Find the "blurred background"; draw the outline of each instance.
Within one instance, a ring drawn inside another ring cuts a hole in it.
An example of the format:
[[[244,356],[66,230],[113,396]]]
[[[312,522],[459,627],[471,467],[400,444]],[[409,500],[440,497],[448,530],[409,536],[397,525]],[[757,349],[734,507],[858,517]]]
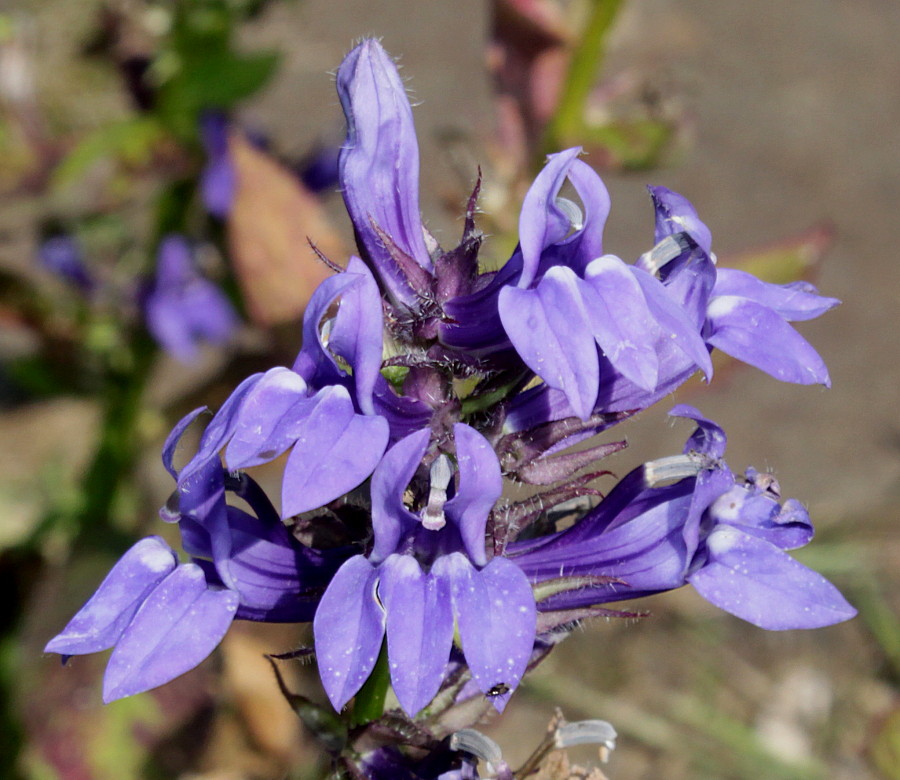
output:
[[[344,125],[331,74],[357,38],[375,34],[400,61],[413,99],[422,153],[422,210],[443,245],[454,245],[479,164],[484,176],[485,257],[499,262],[514,244],[520,198],[545,152],[581,143],[608,185],[613,203],[605,248],[629,261],[652,244],[652,211],[644,186],[661,183],[688,196],[710,229],[722,265],[742,264],[779,281],[804,276],[844,304],[820,320],[800,326],[831,368],[832,389],[786,386],[761,373],[725,367],[711,388],[693,384],[620,430],[631,446],[607,466],[621,476],[639,462],[679,451],[686,431],[663,421],[674,402],[689,401],[727,429],[730,465],[774,471],[784,494],[809,504],[818,538],[796,556],[834,581],[861,612],[851,623],[812,632],[766,633],[716,610],[688,589],[642,601],[646,620],[597,622],[575,632],[521,688],[505,715],[487,726],[514,767],[533,750],[558,706],[569,719],[604,718],[619,730],[619,744],[603,771],[613,780],[704,778],[900,778],[900,345],[900,275],[896,236],[900,181],[900,4],[889,0],[539,2],[339,0],[174,3],[133,0],[4,0],[0,6],[0,580],[0,775],[14,779],[319,777],[314,750],[278,691],[263,653],[288,651],[306,637],[305,628],[239,625],[212,659],[160,691],[101,706],[102,658],[80,657],[65,668],[41,652],[135,537],[167,532],[155,515],[173,487],[159,460],[161,443],[174,421],[195,405],[217,405],[243,375],[291,360],[299,346],[298,317],[322,271],[306,246],[306,236],[341,263],[353,241],[330,168]],[[199,273],[224,289],[244,324],[185,357],[143,323],[147,298],[164,287],[154,260],[160,237],[176,232],[189,237]],[[239,183],[224,205],[211,202],[211,167],[223,158],[223,142]],[[299,664],[284,669],[291,685],[312,692],[315,674]]]

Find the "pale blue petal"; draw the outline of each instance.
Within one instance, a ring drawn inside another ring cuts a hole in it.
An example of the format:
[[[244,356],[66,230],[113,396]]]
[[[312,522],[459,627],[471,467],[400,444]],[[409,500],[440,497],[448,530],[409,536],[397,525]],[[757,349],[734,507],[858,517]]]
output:
[[[389,427],[385,418],[361,415],[355,412],[348,391],[340,386],[332,386],[320,391],[315,398],[315,407],[291,428],[290,433],[296,440],[285,467],[282,491],[282,516],[287,517],[320,507],[358,486],[372,474],[388,443]]]
[[[638,281],[630,268],[614,255],[605,255],[590,262],[585,271],[585,306],[594,338],[616,370],[643,389],[651,391],[657,387],[659,363],[655,347],[660,331]]]
[[[485,553],[485,528],[488,515],[502,492],[502,481],[500,465],[492,446],[485,437],[468,425],[457,423],[454,427],[459,478],[459,485],[456,495],[444,505],[444,512],[457,526],[469,557],[476,565],[483,566],[487,561]]]
[[[106,703],[157,687],[192,669],[205,659],[219,643],[234,619],[238,604],[238,595],[231,590],[209,590],[201,567],[194,564],[183,564],[167,576],[146,599],[123,634],[111,656],[104,676],[103,699]]]
[[[357,692],[369,676],[377,661],[385,631],[385,614],[376,594],[378,571],[362,555],[350,559],[338,570],[324,594],[314,617],[313,626],[317,662],[324,689],[333,706],[339,711]]]
[[[733,296],[719,296],[711,300],[708,312],[709,332],[706,338],[707,343],[740,360],[756,367],[782,381],[800,384],[822,384],[830,387],[830,379],[824,362],[811,345],[780,316],[770,308],[749,299]]]
[[[65,655],[79,655],[108,649],[117,642],[148,595],[177,566],[177,557],[167,543],[159,537],[153,536],[141,540],[128,550],[114,566],[89,600],[69,622],[63,630],[47,644],[44,650]]]
[[[454,624],[449,583],[443,579],[424,573],[416,560],[410,555],[391,555],[379,567],[380,576],[378,592],[386,611],[389,666],[393,690],[406,713],[413,717],[434,698],[443,680],[453,641]]]
[[[725,525],[715,529],[706,541],[710,559],[703,567],[689,576],[688,580],[704,598],[720,608],[762,628],[773,630],[822,627],[845,621],[857,613],[833,585],[821,575],[803,566],[777,547],[760,538],[746,534],[735,528]]]
[[[513,562],[505,558],[496,557],[480,572],[460,552],[439,558],[432,570],[433,576],[450,581],[454,606],[465,658],[475,681],[483,692],[500,691],[490,699],[498,710],[502,710],[511,694],[522,678],[534,645],[536,625],[536,609],[530,584],[521,569]]]
[[[535,290],[507,287],[500,292],[499,309],[504,328],[522,360],[551,387],[561,390],[578,416],[585,419],[590,415],[597,397],[599,378],[597,349],[580,288],[581,282],[570,268],[557,266],[548,271]]]
[[[377,564],[395,551],[402,531],[419,524],[419,518],[403,504],[403,495],[420,464],[429,444],[430,429],[425,428],[404,438],[387,451],[373,474],[371,484],[372,508],[372,523],[374,531],[374,546],[370,558]]]
[[[814,319],[841,303],[838,299],[821,296],[812,284],[802,281],[779,285],[768,283],[747,272],[735,269],[719,269],[713,293],[714,296],[730,295],[751,299],[772,309],[787,321],[802,321]]]

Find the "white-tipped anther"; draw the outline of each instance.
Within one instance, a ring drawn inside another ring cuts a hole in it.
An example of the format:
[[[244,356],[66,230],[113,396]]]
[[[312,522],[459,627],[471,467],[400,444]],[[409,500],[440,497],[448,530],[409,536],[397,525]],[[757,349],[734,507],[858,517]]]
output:
[[[422,516],[422,525],[429,530],[440,530],[446,523],[443,507],[447,500],[447,492],[453,473],[451,462],[446,454],[441,454],[432,464],[430,471],[430,485],[428,501]]]
[[[499,767],[502,761],[502,753],[498,744],[488,737],[474,729],[462,729],[452,734],[449,745],[452,751],[464,751],[486,762],[491,767],[495,768]]]
[[[686,233],[678,233],[665,237],[648,252],[641,255],[641,261],[650,273],[658,276],[660,270],[669,262],[690,249],[691,245],[687,242]]]
[[[646,486],[651,487],[664,482],[695,476],[703,469],[703,463],[701,459],[695,456],[687,455],[677,455],[659,459],[645,463],[643,467],[644,471],[644,481]]]
[[[565,214],[570,224],[570,228],[573,233],[582,230],[584,226],[584,219],[582,211],[578,204],[571,200],[563,197],[558,197],[555,201],[556,207]]]
[[[605,762],[609,751],[615,748],[617,733],[611,724],[603,720],[585,720],[565,724],[557,729],[555,735],[555,743],[558,750],[584,744],[597,744],[601,746],[601,756]]]

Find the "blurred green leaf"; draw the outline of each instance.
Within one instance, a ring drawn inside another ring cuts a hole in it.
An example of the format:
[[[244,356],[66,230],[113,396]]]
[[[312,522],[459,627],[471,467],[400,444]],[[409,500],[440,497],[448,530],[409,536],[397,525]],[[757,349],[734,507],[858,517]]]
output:
[[[608,164],[631,170],[643,170],[659,166],[661,158],[672,138],[674,130],[670,124],[662,121],[649,119],[615,121],[602,126],[586,127],[577,136],[567,140],[565,145],[580,144],[586,146],[594,154],[599,153],[609,158]]]
[[[277,53],[269,53],[241,56],[226,51],[205,53],[201,51],[182,61],[178,73],[160,87],[158,95],[158,110],[162,121],[178,136],[185,139],[193,139],[197,133],[197,124],[203,110],[226,109],[258,91],[274,74],[280,59]]]
[[[545,151],[552,152],[568,145],[562,140],[580,136],[584,130],[584,115],[589,95],[599,75],[606,52],[608,36],[621,8],[622,0],[592,0],[587,11],[588,15],[577,46],[574,50],[558,104],[555,113],[546,130],[543,146]]]
[[[900,679],[900,621],[891,606],[879,585],[874,578],[870,578],[863,586],[855,589],[852,595],[852,601],[859,611],[860,616],[872,634],[891,667],[895,676]],[[900,741],[900,723],[897,723],[897,737]]]
[[[795,235],[774,243],[749,249],[723,258],[723,266],[738,268],[748,272],[770,283],[783,284],[802,279],[807,279],[814,275],[826,251],[834,241],[834,228],[828,223],[821,223]]]
[[[156,107],[159,118],[175,135],[190,143],[197,140],[197,125],[203,110],[223,110],[252,95],[265,85],[275,72],[280,59],[279,53],[240,54],[232,48],[232,34],[235,24],[243,14],[242,10],[222,0],[205,0],[201,2],[181,3],[176,13],[168,46],[161,51],[153,65],[153,70],[159,80]]]
[[[164,129],[154,117],[142,116],[103,126],[85,136],[75,146],[63,159],[53,172],[52,185],[58,188],[70,185],[85,175],[89,168],[102,159],[111,158],[131,165],[142,165],[149,162],[154,148],[164,135]]]
[[[886,721],[873,742],[871,749],[871,758],[878,770],[887,778],[891,780],[900,780],[900,710],[896,710]]]
[[[102,722],[98,724],[90,739],[88,759],[93,770],[92,776],[98,780],[118,780],[122,778],[137,778],[141,776],[141,768],[147,759],[147,747],[139,738],[140,729],[158,726],[164,721],[159,706],[153,697],[145,695],[118,700],[114,705],[104,708]]]

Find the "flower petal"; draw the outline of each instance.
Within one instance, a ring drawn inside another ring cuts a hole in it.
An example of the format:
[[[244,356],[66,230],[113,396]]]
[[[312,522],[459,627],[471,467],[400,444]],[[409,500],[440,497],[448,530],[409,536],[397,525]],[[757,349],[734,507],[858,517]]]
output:
[[[701,293],[703,312],[696,318],[700,324],[693,323],[689,310],[672,297],[672,290],[664,286],[654,277],[639,268],[633,267],[632,271],[643,291],[654,319],[662,331],[661,340],[666,344],[661,348],[658,388],[666,388],[667,393],[674,389],[671,385],[673,378],[680,375],[682,363],[669,357],[672,345],[704,372],[708,381],[713,376],[713,369],[709,352],[700,334],[700,327],[705,316],[706,295]],[[693,272],[687,271],[682,277],[686,279]]]
[[[225,471],[216,455],[186,479],[180,479],[178,487],[178,508],[184,524],[185,518],[195,521],[206,535],[183,531],[183,541],[187,546],[192,542],[200,545],[205,554],[208,542],[208,552],[212,557],[219,575],[224,583],[231,587],[233,582],[228,570],[228,563],[231,553],[231,533],[228,522],[224,480]]]
[[[140,541],[130,548],[114,566],[93,595],[61,632],[46,645],[44,651],[70,655],[77,655],[101,651],[113,646],[118,640],[147,596],[177,566],[177,556],[161,537],[151,536]]]
[[[706,600],[726,611],[760,627],[772,630],[823,627],[852,618],[856,613],[835,587],[822,576],[800,564],[780,549],[764,540],[744,533],[730,526],[720,526],[714,530],[707,540],[709,560],[702,568],[688,576],[688,580]]]
[[[763,539],[784,550],[796,549],[804,546],[814,537],[814,529],[807,510],[802,504],[794,499],[788,499],[781,507],[775,497],[754,487],[745,485],[736,485],[713,503],[709,510],[710,516],[718,523],[723,523],[737,527],[743,532]]]
[[[165,441],[162,452],[162,461],[165,468],[173,478],[177,479],[178,475],[177,471],[174,465],[174,456],[181,439],[188,427],[203,413],[209,409],[206,406],[195,409],[179,421],[172,430]]]
[[[457,423],[454,427],[459,475],[459,485],[456,495],[444,505],[444,510],[457,526],[469,557],[478,567],[487,564],[485,550],[485,528],[488,515],[502,492],[502,481],[500,465],[492,446],[485,437],[468,425]]]
[[[659,329],[636,277],[625,263],[613,255],[605,255],[591,261],[585,272],[586,308],[594,338],[616,370],[643,389],[651,391],[657,387],[659,363],[655,347],[659,334]]]
[[[233,434],[244,398],[263,377],[263,373],[256,373],[242,381],[212,418],[202,435],[197,453],[185,466],[179,474],[179,484],[188,479],[197,472],[207,467],[211,460],[218,461],[218,454]],[[185,423],[186,417],[176,428],[176,430]]]
[[[518,287],[525,289],[531,286],[538,272],[541,255],[546,248],[565,239],[571,228],[570,214],[557,203],[557,196],[569,173],[572,163],[582,151],[579,146],[548,156],[548,162],[535,179],[524,198],[519,220],[519,238],[523,261],[522,273],[518,281]]]
[[[532,581],[538,582],[563,576],[596,575],[619,578],[622,582],[560,593],[541,602],[541,609],[565,609],[626,599],[681,587],[685,582],[685,573],[695,550],[687,548],[684,536],[684,525],[689,513],[695,485],[695,479],[685,479],[675,484],[656,488],[640,488],[643,469],[637,469],[629,475],[594,509],[572,527],[546,538],[543,542],[517,542],[508,546],[508,553]]]
[[[800,384],[822,384],[830,387],[830,379],[824,362],[811,345],[780,316],[770,308],[749,299],[735,296],[719,296],[711,300],[708,312],[710,332],[706,337],[707,343],[740,360],[756,367],[782,381]]]
[[[597,349],[580,287],[581,282],[572,270],[563,266],[555,266],[548,271],[535,290],[506,287],[499,295],[499,310],[505,330],[523,361],[551,387],[561,390],[578,416],[585,419],[590,415],[597,397],[599,378]]]
[[[482,570],[475,569],[462,553],[454,553],[437,559],[432,571],[434,577],[449,580],[464,654],[475,681],[484,693],[490,695],[494,706],[501,711],[524,674],[534,644],[536,625],[536,609],[531,588],[525,575],[512,560],[496,557]]]
[[[705,417],[696,408],[686,404],[678,404],[670,410],[669,416],[690,419],[697,422],[697,427],[688,439],[683,449],[685,455],[695,451],[713,458],[722,458],[726,452],[727,440],[725,432],[719,425]]]
[[[659,243],[664,237],[681,232],[687,232],[707,254],[711,251],[711,234],[708,227],[699,219],[696,210],[687,198],[665,187],[659,186],[647,186],[653,202],[656,215],[655,243]]]
[[[232,549],[228,567],[233,580],[233,587],[240,595],[240,617],[275,622],[304,622],[312,619],[319,593],[329,582],[334,573],[349,556],[350,547],[324,550],[313,549],[296,542],[281,522],[265,523],[234,507],[229,507],[229,521],[232,537]]]
[[[323,280],[314,291],[304,312],[302,346],[291,369],[301,375],[314,390],[340,381],[347,375],[338,366],[328,348],[322,332],[321,323],[331,307],[334,300],[349,288],[359,283],[361,277],[357,274],[340,273]]]
[[[103,699],[106,703],[159,686],[192,669],[205,659],[220,642],[234,618],[238,603],[238,595],[231,590],[209,590],[201,568],[194,564],[183,564],[168,575],[148,596],[123,634],[111,656],[104,676]]]
[[[315,645],[319,673],[326,693],[334,708],[339,712],[365,682],[375,665],[385,632],[385,614],[376,594],[377,570],[361,555],[348,560],[335,574],[318,607],[313,622]]]
[[[443,679],[452,646],[454,626],[449,583],[444,579],[424,573],[413,556],[393,554],[379,566],[380,578],[378,588],[387,616],[387,636],[389,665],[393,689],[401,705],[408,715],[413,717],[434,698]]]
[[[430,429],[426,428],[418,431],[404,438],[388,450],[375,470],[371,482],[372,512],[372,523],[374,531],[374,546],[370,558],[377,564],[395,551],[403,530],[419,523],[419,518],[403,504],[403,494],[419,466],[430,442]]]
[[[271,461],[289,448],[297,437],[291,435],[291,423],[295,423],[310,413],[314,403],[308,399],[308,389],[306,383],[300,375],[284,367],[276,367],[267,371],[247,393],[235,417],[232,436],[225,451],[225,462],[230,470],[247,468]]]
[[[787,321],[801,321],[814,319],[841,303],[838,299],[821,296],[813,285],[807,282],[799,281],[781,285],[768,283],[747,272],[736,269],[719,269],[713,292],[713,296],[731,295],[748,298],[772,309]]]
[[[361,411],[366,414],[374,414],[372,398],[375,384],[380,372],[382,358],[383,332],[382,300],[377,283],[369,270],[359,258],[352,256],[346,272],[358,277],[357,283],[345,290],[330,336],[328,345],[331,351],[345,359],[353,369],[353,379],[356,391],[356,399]]]
[[[320,391],[315,398],[315,407],[290,432],[297,438],[285,467],[282,494],[282,515],[287,517],[320,507],[359,485],[372,474],[388,443],[389,427],[385,418],[366,416],[355,413],[348,391],[342,386],[332,386]]]
[[[603,255],[602,239],[606,220],[609,214],[611,202],[607,189],[601,178],[588,163],[575,159],[569,169],[568,176],[582,203],[584,214],[581,227],[563,241],[558,251],[566,256],[565,264],[569,265],[579,276],[583,276],[584,268],[594,259]]]
[[[399,267],[373,226],[373,222],[404,252],[411,257],[423,268],[430,271],[432,264],[425,244],[418,197],[419,157],[411,107],[396,66],[378,42],[368,38],[347,55],[337,72],[337,89],[348,124],[348,136],[339,156],[339,171],[344,200],[360,243],[395,300],[410,303],[414,296]]]

